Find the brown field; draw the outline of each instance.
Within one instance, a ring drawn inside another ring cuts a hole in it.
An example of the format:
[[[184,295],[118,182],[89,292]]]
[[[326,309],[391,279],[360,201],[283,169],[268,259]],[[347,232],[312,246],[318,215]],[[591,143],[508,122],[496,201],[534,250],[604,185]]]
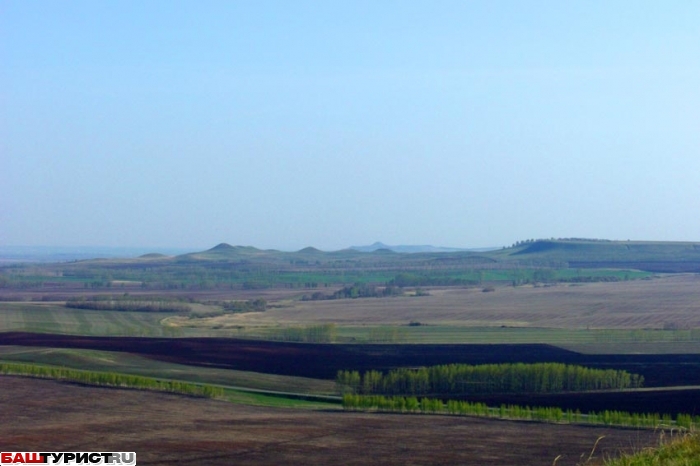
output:
[[[700,275],[679,275],[647,280],[607,283],[567,284],[545,287],[499,287],[493,292],[483,293],[480,288],[430,289],[431,296],[419,297],[371,298],[321,301],[287,301],[286,306],[271,309],[264,313],[239,314],[199,320],[200,325],[243,326],[296,325],[318,322],[357,326],[383,324],[404,325],[411,321],[438,325],[469,326],[500,326],[579,329],[635,329],[672,327],[682,329],[700,328]]]
[[[488,420],[464,417],[350,413],[242,406],[213,400],[196,399],[166,394],[79,386],[50,381],[5,376],[0,378],[0,433],[3,451],[136,451],[138,464],[149,465],[165,464],[250,465],[286,464],[291,465],[364,464],[407,465],[441,464],[480,465],[551,465],[558,455],[557,466],[575,465],[588,457],[597,439],[604,435],[594,453],[596,460],[586,464],[600,464],[600,458],[653,445],[658,441],[658,432]]]
[[[125,288],[120,287],[96,289],[85,288],[82,283],[57,285],[48,283],[39,288],[20,289],[10,288],[0,288],[0,301],[33,302],[48,301],[64,301],[74,297],[80,297],[101,296],[113,294],[119,295],[127,292],[134,297],[165,296],[179,297],[197,300],[244,300],[261,298],[271,301],[285,300],[294,298],[302,293],[297,289],[277,288],[255,290],[235,289],[183,290],[142,289],[140,286],[136,288],[129,287]]]

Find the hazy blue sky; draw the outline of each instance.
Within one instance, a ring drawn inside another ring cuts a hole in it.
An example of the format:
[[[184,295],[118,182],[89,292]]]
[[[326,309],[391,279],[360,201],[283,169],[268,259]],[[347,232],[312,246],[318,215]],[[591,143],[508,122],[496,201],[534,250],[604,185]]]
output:
[[[517,240],[542,237],[592,237],[613,239],[700,240],[700,1],[380,1],[0,1],[0,245],[52,245],[210,247],[220,242],[295,250],[311,244],[326,250],[374,242],[472,247],[509,245]]]

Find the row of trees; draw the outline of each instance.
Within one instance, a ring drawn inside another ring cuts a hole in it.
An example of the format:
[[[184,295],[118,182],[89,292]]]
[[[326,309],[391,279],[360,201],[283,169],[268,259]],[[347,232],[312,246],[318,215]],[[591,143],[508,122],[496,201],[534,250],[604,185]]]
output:
[[[358,371],[338,371],[336,382],[341,392],[368,394],[423,395],[430,394],[460,394],[525,393],[553,393],[557,392],[637,388],[643,386],[643,377],[620,370],[596,369],[559,363],[538,363],[534,364],[511,363],[479,365],[453,364],[424,367],[416,369],[402,368],[392,370],[385,374],[374,370],[368,371],[361,375]]]
[[[679,414],[674,418],[670,415],[661,415],[654,413],[632,413],[608,410],[583,414],[578,410],[563,410],[557,407],[534,407],[502,404],[498,407],[488,407],[485,403],[451,400],[445,402],[435,398],[400,397],[402,396],[387,397],[379,395],[367,395],[345,394],[342,399],[343,408],[352,411],[366,411],[373,410],[385,412],[462,415],[505,419],[512,419],[574,424],[598,424],[633,427],[656,428],[663,426],[674,426],[688,429],[700,427],[700,417],[687,414]]]
[[[273,329],[268,336],[272,340],[291,342],[314,343],[330,343],[336,340],[337,328],[335,324],[322,324],[302,327],[290,327],[278,329]]]
[[[307,294],[303,295],[302,300],[307,301],[343,299],[372,298],[398,296],[403,295],[403,290],[399,287],[390,285],[383,287],[379,287],[372,285],[360,283],[355,283],[354,285],[344,287],[331,294],[327,294],[320,292],[315,292],[312,294]]]
[[[211,398],[223,397],[224,393],[223,388],[186,382],[169,380],[162,380],[143,376],[105,372],[86,371],[68,368],[11,363],[0,363],[0,374],[7,375],[16,375],[63,380],[90,385],[132,388],[147,390],[169,392]]]
[[[226,301],[221,304],[223,309],[228,312],[263,312],[267,310],[267,300],[260,298],[244,301]]]
[[[141,299],[130,297],[107,298],[98,296],[89,298],[83,297],[72,298],[66,301],[66,307],[71,308],[94,310],[137,312],[171,312],[186,313],[191,311],[191,307],[184,303],[161,299]]]

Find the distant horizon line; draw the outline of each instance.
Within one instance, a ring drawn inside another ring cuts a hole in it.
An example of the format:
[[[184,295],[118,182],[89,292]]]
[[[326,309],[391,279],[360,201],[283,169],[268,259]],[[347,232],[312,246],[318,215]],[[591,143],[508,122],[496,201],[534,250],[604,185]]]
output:
[[[97,245],[0,245],[0,253],[24,253],[39,252],[48,253],[53,252],[57,254],[66,253],[95,252],[100,251],[109,252],[126,251],[146,253],[151,252],[156,253],[164,251],[169,251],[173,253],[203,252],[224,244],[235,247],[250,247],[262,250],[273,250],[283,252],[297,252],[307,248],[313,248],[325,252],[332,252],[350,249],[362,249],[377,246],[384,246],[388,248],[416,248],[421,247],[450,250],[472,251],[477,250],[498,249],[528,242],[553,240],[558,241],[577,241],[626,242],[692,243],[700,243],[700,241],[688,240],[664,240],[585,238],[567,237],[569,238],[537,238],[515,241],[505,245],[493,246],[474,246],[470,247],[436,246],[429,243],[389,244],[379,241],[363,245],[353,245],[336,248],[325,248],[309,245],[298,248],[283,248],[255,246],[251,244],[233,244],[225,241],[221,241],[212,246],[193,246],[189,247],[179,246],[119,246]]]
[[[263,247],[250,244],[237,243],[236,244],[224,241],[208,246],[194,246],[190,247],[178,246],[120,246],[98,245],[30,245],[14,244],[0,245],[0,250],[8,250],[12,249],[17,250],[23,249],[30,250],[59,250],[63,251],[90,250],[159,250],[186,251],[204,251],[214,248],[219,245],[225,244],[236,247],[251,247],[263,250],[275,250],[283,252],[296,252],[310,247],[328,252],[357,248],[368,247],[380,243],[388,247],[419,246],[469,250],[482,247],[468,247],[435,246],[427,243],[403,244],[390,245],[385,243],[377,242],[365,245],[353,245],[336,248],[323,248],[316,246],[308,245],[297,248],[286,247],[282,248],[274,247]]]

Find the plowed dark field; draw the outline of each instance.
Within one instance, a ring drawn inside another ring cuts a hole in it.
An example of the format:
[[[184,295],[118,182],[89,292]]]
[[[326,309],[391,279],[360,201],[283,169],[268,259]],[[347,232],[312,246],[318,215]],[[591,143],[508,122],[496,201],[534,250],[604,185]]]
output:
[[[327,379],[333,379],[338,370],[386,370],[398,367],[413,367],[452,363],[476,364],[518,362],[557,362],[603,368],[623,369],[645,376],[647,387],[668,387],[700,385],[700,355],[585,355],[546,345],[368,345],[302,344],[215,338],[167,338],[97,337],[19,333],[0,333],[0,345],[91,349],[132,353],[168,362],[275,374]],[[675,415],[680,412],[700,415],[700,390],[672,390],[647,392],[602,393],[516,396],[502,395],[478,398],[492,405],[507,403],[535,406],[553,406],[588,411],[615,410],[634,412],[652,412]]]
[[[657,444],[659,432],[487,420],[465,417],[318,412],[290,409],[241,406],[218,401],[138,391],[78,386],[52,381],[3,376],[0,380],[0,443],[3,451],[136,451],[139,465],[204,465],[213,466],[246,465],[439,465],[518,466],[551,465],[559,455],[558,466],[573,466],[588,457],[597,439],[603,436],[594,453],[596,459]],[[595,461],[587,464],[592,466],[602,463]]]
[[[624,369],[644,376],[648,387],[700,385],[700,354],[666,355],[586,355],[543,344],[430,344],[410,345],[388,344],[363,345],[345,344],[305,344],[221,338],[171,338],[103,337],[21,333],[10,333],[0,333],[0,345],[8,345],[92,349],[133,353],[152,358],[176,363],[326,379],[334,379],[338,370],[385,370],[397,367],[411,367],[455,363],[478,364],[518,362],[530,363],[543,362],[556,362],[602,368]]]
[[[677,390],[670,389],[668,390],[641,391],[627,392],[623,391],[613,392],[565,393],[541,395],[540,394],[514,395],[471,396],[463,398],[473,402],[483,402],[490,406],[498,406],[502,404],[513,404],[523,406],[549,406],[574,410],[578,409],[582,412],[613,410],[634,413],[651,413],[668,414],[675,416],[678,412],[700,416],[700,389]]]

